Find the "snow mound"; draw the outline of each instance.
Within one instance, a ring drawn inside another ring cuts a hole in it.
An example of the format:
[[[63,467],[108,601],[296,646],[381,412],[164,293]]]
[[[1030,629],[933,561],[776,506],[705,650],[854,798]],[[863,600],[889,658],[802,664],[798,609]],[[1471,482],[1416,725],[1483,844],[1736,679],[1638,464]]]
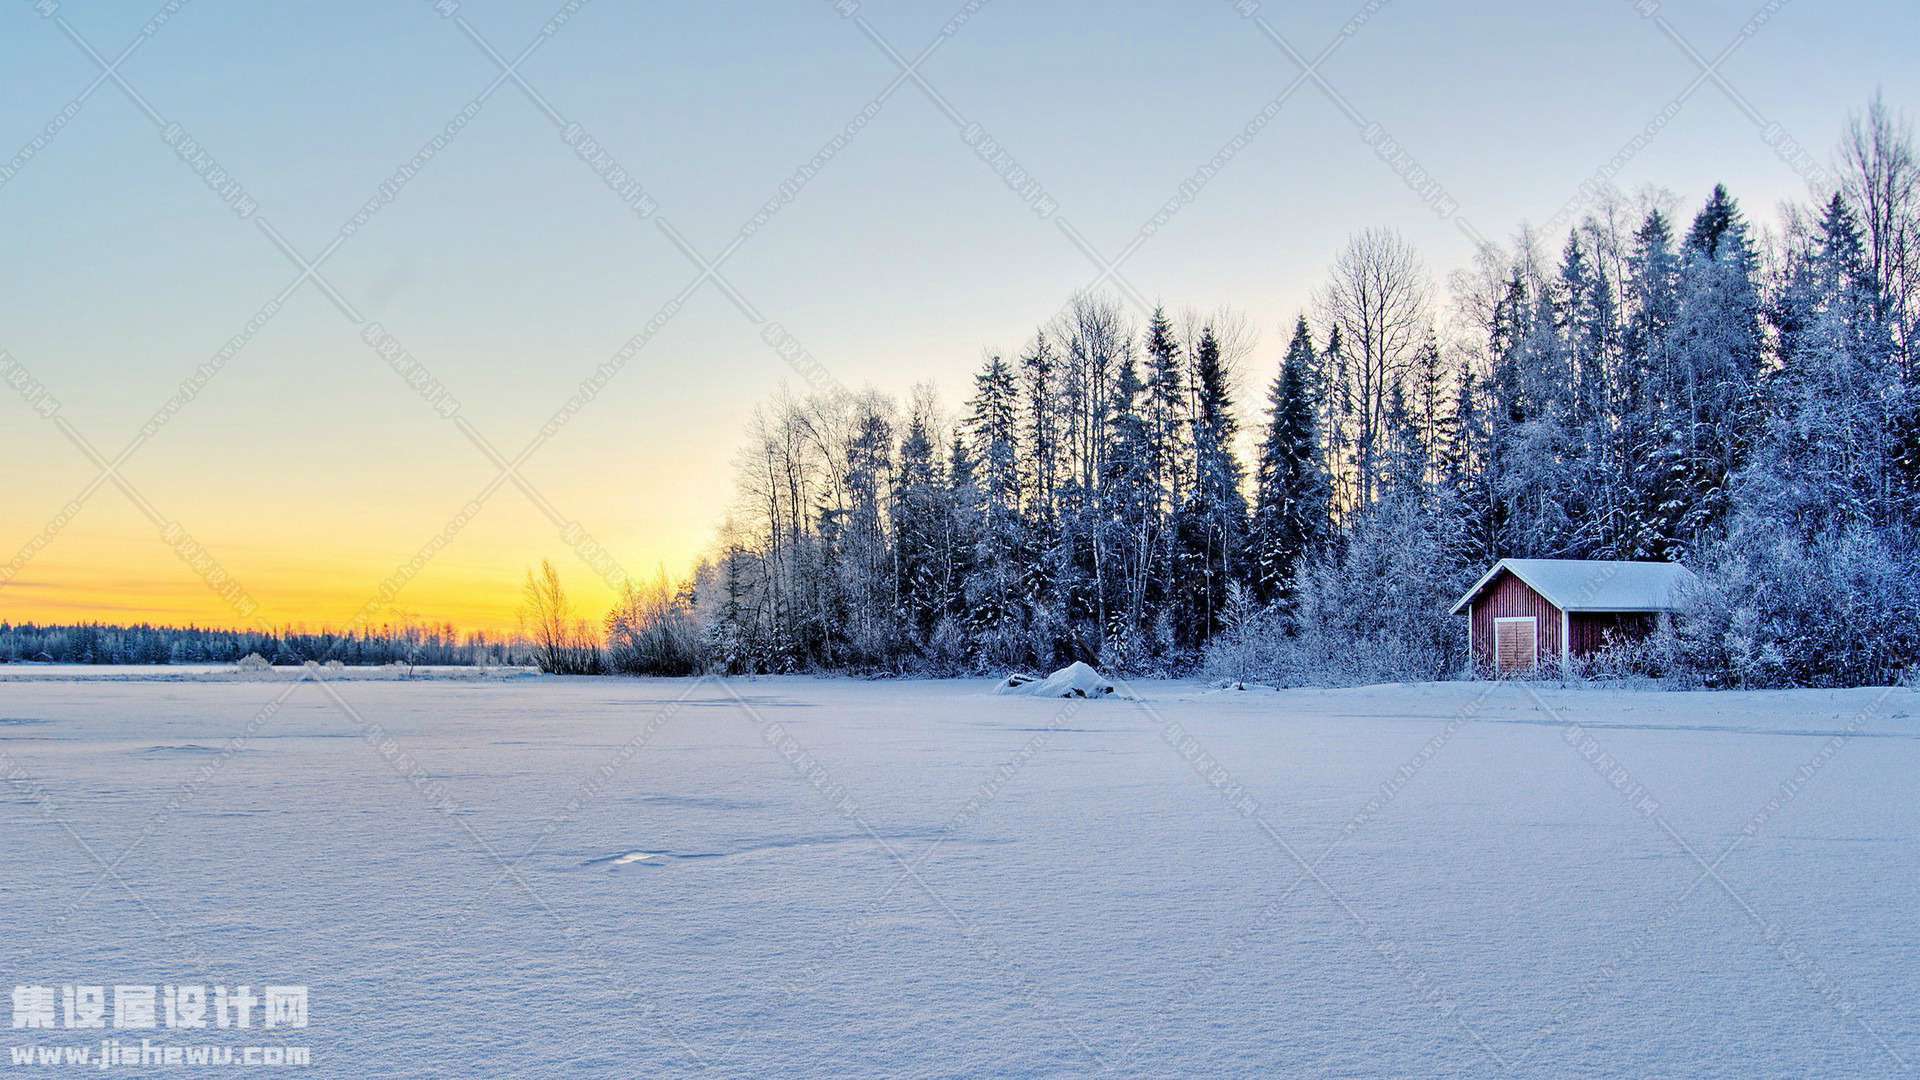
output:
[[[1243,693],[1260,694],[1277,694],[1280,690],[1272,685],[1234,680],[1229,680],[1220,683],[1205,692],[1206,695],[1227,695]]]
[[[268,671],[272,670],[273,665],[257,652],[249,654],[235,664],[236,668],[242,671]]]
[[[1011,675],[998,686],[995,692],[1001,694],[1053,698],[1096,698],[1114,695],[1116,687],[1085,662],[1077,661],[1043,679],[1035,676],[1020,674]]]

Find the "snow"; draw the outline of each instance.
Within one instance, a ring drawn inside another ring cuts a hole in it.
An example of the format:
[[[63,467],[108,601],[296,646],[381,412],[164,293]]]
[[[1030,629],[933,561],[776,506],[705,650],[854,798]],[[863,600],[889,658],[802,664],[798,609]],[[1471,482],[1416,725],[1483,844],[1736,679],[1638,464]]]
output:
[[[315,1076],[523,1075],[1386,1075],[1527,1075],[1884,1075],[1920,1058],[1920,802],[1920,704],[1908,689],[1681,694],[1478,683],[1220,694],[1204,682],[1121,684],[1137,701],[988,699],[984,681],[531,679],[492,681],[0,681],[0,957],[16,983],[308,983]],[[26,1043],[97,1043],[56,1030]]]
[[[1508,570],[1562,611],[1674,611],[1677,588],[1694,580],[1694,574],[1676,563],[1608,560],[1517,559],[1502,559],[1457,602],[1452,610],[1458,615],[1503,568]]]
[[[1076,661],[1043,679],[1020,675],[1011,676],[995,689],[999,694],[1050,698],[1097,698],[1115,694],[1115,685],[1084,662]]]

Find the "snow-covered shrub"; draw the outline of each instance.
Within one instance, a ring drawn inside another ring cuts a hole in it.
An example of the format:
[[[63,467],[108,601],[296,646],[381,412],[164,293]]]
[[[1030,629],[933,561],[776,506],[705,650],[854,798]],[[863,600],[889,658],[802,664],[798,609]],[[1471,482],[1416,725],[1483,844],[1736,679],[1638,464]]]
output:
[[[969,645],[965,627],[956,619],[950,616],[942,616],[934,626],[927,642],[925,651],[927,661],[935,672],[944,674],[965,672],[972,669],[969,654]]]
[[[1161,678],[1181,675],[1191,670],[1191,659],[1184,663],[1173,649],[1171,619],[1165,612],[1153,619],[1145,631],[1130,626],[1116,616],[1097,652],[1096,660],[1099,667],[1132,678]]]
[[[1260,608],[1253,603],[1250,591],[1236,583],[1228,589],[1228,607],[1223,628],[1206,647],[1202,668],[1210,676],[1234,683],[1272,677],[1289,662],[1288,653],[1292,646],[1288,639],[1286,619],[1276,607]]]
[[[1574,657],[1558,664],[1560,677],[1569,681],[1613,683],[1632,686],[1655,683],[1676,688],[1697,685],[1698,679],[1682,664],[1675,625],[1671,619],[1662,619],[1654,632],[1644,637],[1617,638],[1610,634],[1601,649],[1589,655]]]
[[[1448,679],[1460,672],[1466,664],[1465,634],[1459,620],[1447,613],[1451,603],[1471,582],[1470,572],[1452,559],[1439,535],[1440,524],[1410,499],[1392,498],[1358,513],[1345,543],[1310,560],[1299,573],[1292,622],[1296,633],[1270,646],[1269,670],[1245,673],[1281,684],[1347,684]],[[1274,619],[1259,640],[1272,643],[1281,631]]]
[[[1857,527],[1822,535],[1807,543],[1779,528],[1744,531],[1705,559],[1698,585],[1682,597],[1685,606],[1677,634],[1679,660],[1708,685],[1737,687],[1840,686],[1891,683],[1920,658],[1920,562],[1909,539],[1898,532]]]
[[[663,572],[655,581],[638,586],[628,581],[606,623],[607,663],[612,672],[626,674],[672,676],[694,674],[703,669],[705,639],[689,603],[673,591]]]

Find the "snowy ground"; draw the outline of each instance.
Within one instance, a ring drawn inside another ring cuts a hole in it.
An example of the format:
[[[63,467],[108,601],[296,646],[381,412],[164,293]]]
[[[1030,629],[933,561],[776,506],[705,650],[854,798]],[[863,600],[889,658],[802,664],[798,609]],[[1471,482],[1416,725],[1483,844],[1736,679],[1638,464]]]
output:
[[[311,986],[312,1075],[1063,1075],[1568,1075],[1883,1075],[1920,1060],[1920,704],[1911,690],[1682,695],[1475,684],[1238,694],[1183,684],[1135,685],[1142,702],[1006,699],[979,682],[522,680],[478,682],[0,681],[0,961],[15,983],[303,983]],[[96,1033],[7,1033],[4,1042],[85,1045]]]

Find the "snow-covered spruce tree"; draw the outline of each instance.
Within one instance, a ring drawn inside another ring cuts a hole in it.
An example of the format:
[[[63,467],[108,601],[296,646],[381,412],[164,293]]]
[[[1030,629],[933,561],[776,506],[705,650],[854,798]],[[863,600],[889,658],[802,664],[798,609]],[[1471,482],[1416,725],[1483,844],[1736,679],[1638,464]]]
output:
[[[966,593],[969,621],[982,658],[994,666],[1026,664],[1028,653],[1021,599],[1027,541],[1021,511],[1022,485],[1017,418],[1018,394],[1012,371],[998,355],[991,356],[975,378],[975,393],[967,426],[978,465],[976,475],[978,528]]]
[[[1532,393],[1534,381],[1525,368],[1530,353],[1526,347],[1534,308],[1526,279],[1518,266],[1509,268],[1499,296],[1493,303],[1487,327],[1487,350],[1489,365],[1484,384],[1482,455],[1480,465],[1481,483],[1485,488],[1486,507],[1475,523],[1485,529],[1485,547],[1501,558],[1524,549],[1528,521],[1523,508],[1515,506],[1513,474],[1526,466],[1514,457],[1538,411]]]
[[[938,459],[928,407],[917,401],[900,448],[900,465],[891,514],[896,589],[905,648],[923,654],[944,611],[942,538],[945,528],[944,471]]]
[[[1686,240],[1679,281],[1679,307],[1670,342],[1670,364],[1661,385],[1662,422],[1656,467],[1663,472],[1663,503],[1656,511],[1669,558],[1696,552],[1723,534],[1731,504],[1730,479],[1741,463],[1757,410],[1757,385],[1763,346],[1760,298],[1756,282],[1756,258],[1743,214],[1723,186],[1718,185],[1695,219]]]
[[[1163,522],[1169,519],[1183,496],[1183,482],[1187,455],[1188,385],[1172,323],[1162,308],[1156,308],[1148,325],[1144,347],[1146,357],[1145,388],[1138,407],[1147,432],[1147,463],[1156,498],[1155,515]]]
[[[1597,433],[1602,461],[1609,479],[1609,494],[1601,503],[1602,516],[1594,523],[1601,552],[1612,558],[1650,559],[1663,557],[1676,548],[1665,508],[1679,496],[1668,488],[1674,478],[1663,471],[1665,438],[1664,395],[1671,362],[1671,336],[1678,312],[1678,267],[1669,222],[1658,210],[1652,210],[1635,232],[1626,259],[1626,282],[1619,358],[1611,394],[1611,423]]]
[[[1507,311],[1501,389],[1507,395],[1497,431],[1500,468],[1495,482],[1507,515],[1506,553],[1531,557],[1570,557],[1579,500],[1575,437],[1572,427],[1573,399],[1572,361],[1562,329],[1567,320],[1568,303],[1555,282],[1548,279],[1529,289],[1516,273],[1509,289],[1515,305]],[[1577,245],[1570,254],[1579,260]]]
[[[1032,345],[1019,359],[1020,384],[1025,396],[1025,437],[1020,446],[1026,457],[1025,473],[1030,482],[1027,497],[1028,508],[1035,517],[1051,516],[1055,509],[1055,499],[1062,449],[1060,435],[1063,419],[1060,414],[1058,390],[1061,362],[1046,333],[1043,329],[1036,336]]]
[[[896,616],[900,609],[899,581],[893,563],[895,551],[885,513],[893,498],[892,426],[877,400],[863,403],[846,454],[846,508],[832,517],[841,524],[836,537],[839,618],[828,629],[844,650],[845,662],[865,670],[895,664],[901,628]]]
[[[1154,589],[1153,568],[1159,545],[1156,488],[1153,481],[1151,434],[1139,407],[1143,390],[1132,355],[1122,355],[1111,398],[1108,445],[1102,461],[1101,482],[1103,514],[1101,543],[1111,567],[1107,625],[1100,628],[1101,663],[1120,671],[1134,671],[1147,658],[1146,631],[1159,597]]]
[[[1484,384],[1476,377],[1471,365],[1463,359],[1457,371],[1453,409],[1448,419],[1440,459],[1440,487],[1449,497],[1452,509],[1453,537],[1451,547],[1458,559],[1468,565],[1490,565],[1500,557],[1500,541],[1505,525],[1487,464],[1491,455],[1491,428]]]
[[[1766,416],[1750,459],[1734,479],[1734,508],[1729,536],[1708,551],[1707,569],[1680,630],[1681,656],[1708,681],[1740,686],[1849,685],[1894,681],[1920,661],[1920,552],[1915,551],[1912,508],[1899,481],[1899,436],[1904,404],[1890,335],[1852,212],[1836,194],[1790,261],[1775,311],[1781,362],[1765,383]]]
[[[1295,573],[1303,558],[1319,549],[1330,530],[1328,487],[1315,393],[1318,361],[1304,314],[1298,318],[1286,355],[1268,393],[1269,418],[1256,466],[1255,499],[1248,558],[1254,601],[1289,607]]]
[[[1334,518],[1343,517],[1359,504],[1359,494],[1354,482],[1353,457],[1353,386],[1346,376],[1353,363],[1344,338],[1340,337],[1340,323],[1334,323],[1327,331],[1327,342],[1320,350],[1320,379],[1313,396],[1320,404],[1320,436],[1325,448],[1322,458],[1329,481],[1329,496]]]
[[[1077,577],[1070,540],[1061,513],[1061,481],[1071,473],[1070,448],[1062,436],[1071,425],[1063,390],[1064,365],[1044,328],[1020,359],[1021,388],[1025,397],[1022,475],[1028,480],[1024,500],[1019,601],[1026,614],[1027,651],[1042,667],[1053,667],[1057,658],[1072,652],[1072,603]]]
[[[1445,357],[1435,332],[1430,327],[1427,338],[1416,354],[1408,378],[1408,399],[1420,440],[1423,457],[1435,471],[1430,478],[1436,479],[1451,418],[1448,413]]]
[[[1612,281],[1597,260],[1590,256],[1581,241],[1582,229],[1571,233],[1560,270],[1560,294],[1563,302],[1562,347],[1571,367],[1567,415],[1569,456],[1564,479],[1570,522],[1565,548],[1577,557],[1590,558],[1610,553],[1607,523],[1616,519],[1623,500],[1605,452],[1614,427],[1614,390],[1619,361],[1619,313]]]
[[[751,565],[750,557],[736,539],[728,538],[717,559],[703,562],[696,571],[695,586],[696,619],[703,628],[704,667],[708,670],[729,674],[752,674],[758,672],[759,648],[755,638],[756,621],[749,613],[750,595],[745,578]],[[730,522],[723,529],[723,536],[734,531]]]
[[[927,652],[928,660],[943,670],[970,669],[977,663],[969,621],[968,588],[973,578],[980,538],[980,494],[973,457],[964,431],[954,431],[948,454],[947,481],[942,500],[938,549],[940,562],[937,577],[939,615],[935,621]]]
[[[1766,381],[1763,396],[1766,413],[1750,466],[1742,471],[1737,495],[1743,517],[1779,523],[1804,539],[1852,525],[1883,529],[1911,518],[1898,477],[1898,441],[1904,401],[1876,285],[1864,258],[1856,219],[1836,193],[1801,250],[1794,253],[1774,315],[1779,332],[1780,364]]]
[[[1190,425],[1194,472],[1179,514],[1175,574],[1177,593],[1176,642],[1182,648],[1199,649],[1220,627],[1226,611],[1228,583],[1244,579],[1242,560],[1247,538],[1247,510],[1242,489],[1245,474],[1232,446],[1239,431],[1219,345],[1211,326],[1204,328],[1192,354],[1194,406]]]
[[[1403,386],[1397,383],[1389,391],[1387,411],[1384,416],[1383,446],[1379,458],[1379,483],[1382,497],[1393,496],[1411,500],[1424,511],[1431,509],[1428,464],[1425,447]]]
[[[1330,545],[1313,547],[1299,564],[1287,613],[1273,605],[1256,614],[1238,613],[1206,653],[1209,671],[1229,679],[1257,677],[1285,683],[1344,683],[1451,678],[1464,664],[1464,643],[1455,620],[1445,614],[1446,606],[1471,573],[1457,558],[1458,504],[1450,489],[1434,480],[1443,471],[1433,457],[1435,442],[1400,382],[1390,386],[1374,437],[1379,444],[1373,455],[1375,501],[1355,511]],[[1287,369],[1284,365],[1275,401],[1287,401]]]
[[[1177,534],[1175,519],[1191,475],[1189,434],[1190,396],[1187,375],[1176,333],[1164,310],[1157,307],[1149,321],[1144,344],[1146,361],[1144,390],[1139,408],[1147,435],[1146,456],[1150,486],[1150,532],[1153,542],[1146,565],[1148,604],[1144,626],[1149,653],[1160,658],[1174,647]]]

